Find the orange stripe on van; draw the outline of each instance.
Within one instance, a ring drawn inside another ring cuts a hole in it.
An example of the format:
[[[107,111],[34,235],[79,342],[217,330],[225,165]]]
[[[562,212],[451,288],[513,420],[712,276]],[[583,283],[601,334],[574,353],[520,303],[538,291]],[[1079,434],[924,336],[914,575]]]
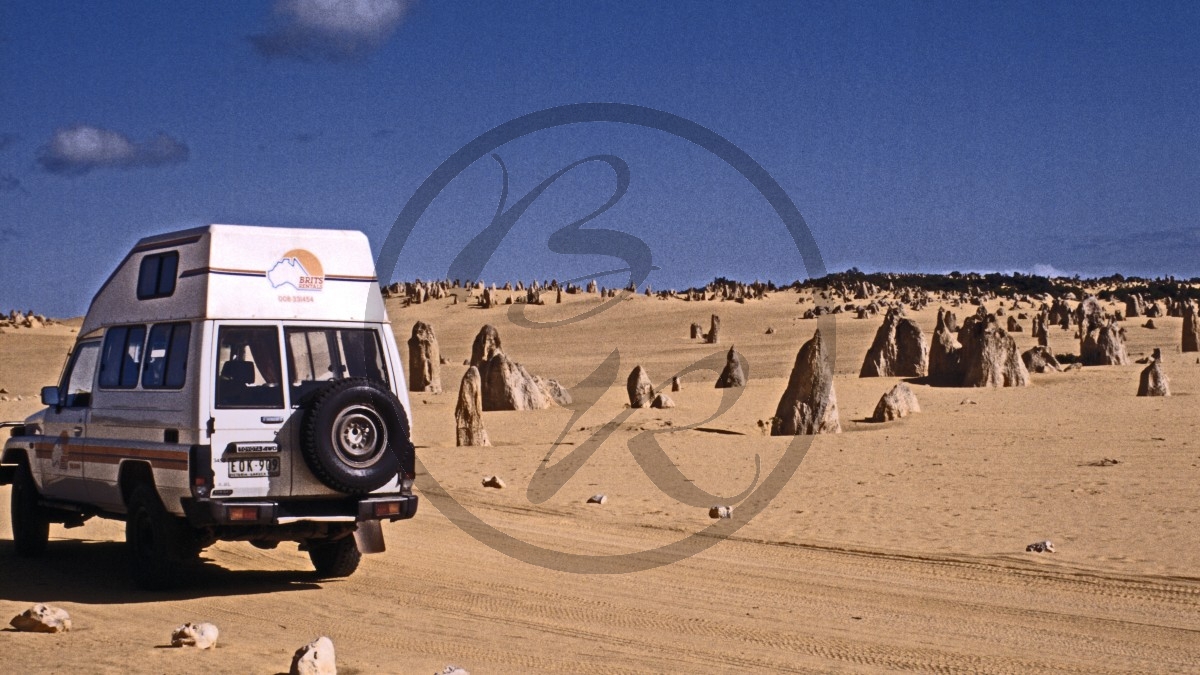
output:
[[[64,449],[71,455],[71,459],[106,464],[117,464],[124,459],[148,460],[153,467],[165,469],[186,469],[188,462],[187,450],[174,451],[110,446],[67,444]],[[51,459],[55,443],[40,442],[34,444],[35,454],[39,459]]]

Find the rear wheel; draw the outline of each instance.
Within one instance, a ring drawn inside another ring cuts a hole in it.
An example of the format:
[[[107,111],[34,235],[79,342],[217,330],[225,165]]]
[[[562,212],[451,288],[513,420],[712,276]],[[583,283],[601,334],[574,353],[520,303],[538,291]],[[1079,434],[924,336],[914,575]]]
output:
[[[19,556],[32,557],[42,554],[47,546],[49,530],[49,511],[39,504],[40,497],[28,464],[23,463],[18,466],[11,490],[11,524],[15,551]]]
[[[166,511],[158,495],[152,488],[143,484],[134,488],[127,505],[126,536],[131,571],[135,585],[150,590],[161,590],[176,587],[181,583],[189,564],[196,559],[198,549],[185,522]]]
[[[308,547],[308,554],[316,570],[316,575],[320,578],[333,578],[348,577],[355,572],[361,560],[361,554],[353,536],[347,536],[331,542],[311,542]]]

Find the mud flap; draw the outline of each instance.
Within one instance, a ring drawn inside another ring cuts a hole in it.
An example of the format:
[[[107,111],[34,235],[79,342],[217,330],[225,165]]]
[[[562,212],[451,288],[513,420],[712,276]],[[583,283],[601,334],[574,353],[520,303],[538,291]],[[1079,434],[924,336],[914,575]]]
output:
[[[367,554],[381,553],[385,551],[385,543],[380,521],[376,520],[367,520],[365,521],[360,521],[354,533],[355,540],[360,553]]]

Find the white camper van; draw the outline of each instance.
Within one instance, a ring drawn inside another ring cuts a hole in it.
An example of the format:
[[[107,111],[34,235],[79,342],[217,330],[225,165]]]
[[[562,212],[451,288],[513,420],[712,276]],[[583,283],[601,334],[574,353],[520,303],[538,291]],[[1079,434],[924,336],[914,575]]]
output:
[[[382,550],[381,520],[410,519],[416,510],[411,420],[400,356],[384,307],[367,238],[360,232],[214,225],[141,239],[95,295],[58,384],[42,389],[43,410],[15,426],[0,458],[0,483],[12,483],[11,519],[16,553],[35,556],[45,550],[50,522],[76,526],[93,516],[124,520],[135,581],[147,587],[167,587],[179,582],[203,548],[217,540],[239,540],[270,549],[282,541],[299,541],[321,576],[347,576],[357,568],[361,553]]]

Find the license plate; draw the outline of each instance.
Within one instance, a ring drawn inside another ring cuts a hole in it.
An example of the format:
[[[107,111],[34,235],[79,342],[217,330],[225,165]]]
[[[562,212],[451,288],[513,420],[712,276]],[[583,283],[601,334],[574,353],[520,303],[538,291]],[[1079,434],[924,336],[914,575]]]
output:
[[[235,459],[227,461],[228,477],[233,478],[262,477],[274,477],[280,475],[280,459],[276,457],[269,457],[265,458]]]

